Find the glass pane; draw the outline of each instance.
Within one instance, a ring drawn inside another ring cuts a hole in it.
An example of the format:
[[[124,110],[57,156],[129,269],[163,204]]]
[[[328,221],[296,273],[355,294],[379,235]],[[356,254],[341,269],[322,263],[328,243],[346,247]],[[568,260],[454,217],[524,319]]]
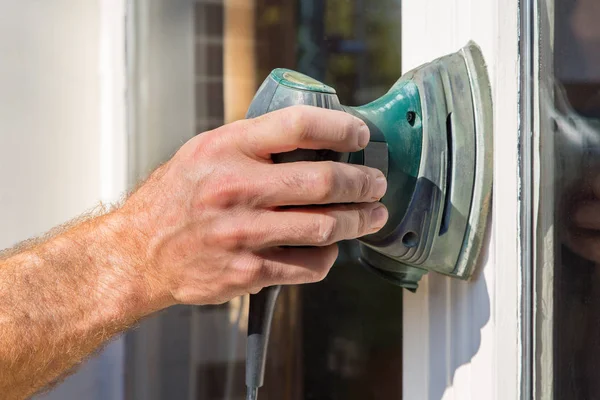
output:
[[[195,92],[195,132],[200,133],[237,119],[243,118],[252,96],[272,69],[282,67],[297,70],[333,86],[343,104],[352,105],[364,104],[384,94],[400,75],[400,0],[369,1],[365,0],[254,0],[191,0],[193,15],[193,76],[187,77]],[[275,313],[264,387],[260,393],[260,399],[345,399],[402,399],[402,290],[385,282],[358,265],[356,244],[343,242],[338,262],[326,280],[318,284],[283,288]],[[231,400],[244,399],[245,334],[248,302],[246,298],[215,307],[182,307],[165,312],[147,332],[160,332],[146,335],[153,338],[132,339],[130,350],[141,340],[159,354],[155,365],[140,379],[140,361],[128,363],[133,381],[130,397],[143,392],[144,385],[159,389],[161,398],[211,400],[222,399]],[[186,14],[170,10],[163,20],[180,25]],[[174,7],[153,6],[152,15]],[[138,48],[148,45],[142,35],[136,39]],[[163,0],[156,3],[171,4],[169,0]],[[169,35],[167,26],[162,35]]]
[[[595,0],[547,0],[540,3],[539,110],[540,160],[537,166],[540,197],[537,230],[538,257],[537,290],[538,298],[536,348],[538,362],[536,386],[539,398],[588,399],[600,398],[600,300],[600,157],[600,23],[600,3]]]

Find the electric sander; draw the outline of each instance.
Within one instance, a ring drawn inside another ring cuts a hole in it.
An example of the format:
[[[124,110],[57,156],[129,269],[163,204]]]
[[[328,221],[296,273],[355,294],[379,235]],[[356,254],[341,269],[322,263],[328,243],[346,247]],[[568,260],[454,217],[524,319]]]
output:
[[[381,170],[388,179],[388,191],[381,201],[389,211],[388,223],[378,232],[358,239],[361,264],[387,281],[415,292],[422,275],[432,271],[463,279],[469,278],[477,262],[486,228],[491,198],[492,176],[492,105],[489,81],[481,52],[473,42],[459,51],[419,67],[403,75],[385,95],[366,105],[351,107],[341,105],[334,89],[301,73],[285,69],[275,69],[260,86],[248,110],[247,119],[279,109],[300,104],[344,111],[362,119],[370,129],[371,140],[364,150],[354,153],[340,153],[327,150],[297,150],[272,156],[274,163],[329,160],[364,165]],[[263,385],[267,346],[274,305],[281,287],[269,287],[250,297],[246,375],[249,400],[256,400],[258,388]]]

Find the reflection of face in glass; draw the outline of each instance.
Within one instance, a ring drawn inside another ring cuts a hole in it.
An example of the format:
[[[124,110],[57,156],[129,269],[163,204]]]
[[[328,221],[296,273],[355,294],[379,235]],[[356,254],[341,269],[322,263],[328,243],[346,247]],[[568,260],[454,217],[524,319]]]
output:
[[[583,179],[582,179],[578,186],[573,187],[572,191],[569,195],[571,203],[566,205],[567,210],[563,236],[566,243],[573,252],[586,259],[595,263],[600,264],[600,170],[596,169]]]
[[[557,140],[563,189],[561,205],[563,217],[561,236],[570,249],[586,259],[600,263],[600,162],[600,126],[598,118],[600,114],[600,24],[596,23],[600,10],[600,2],[593,0],[583,0],[571,1],[563,0],[556,3],[557,12],[565,12],[562,18],[557,16],[555,64],[558,83],[554,91],[553,116],[556,122]]]
[[[555,127],[557,151],[556,171],[562,178],[558,185],[558,190],[561,194],[559,200],[559,227],[558,231],[561,238],[571,251],[584,258],[600,264],[600,121],[583,117],[575,111],[567,98],[566,88],[557,83],[554,88],[554,102],[549,105],[548,113],[555,123]]]
[[[539,34],[550,44],[542,53],[540,69],[546,72],[545,79],[555,78],[555,83],[541,89],[542,115],[549,117],[547,121],[542,120],[540,157],[549,168],[540,172],[543,177],[540,190],[554,199],[540,199],[547,213],[553,214],[548,222],[550,231],[538,233],[546,238],[555,238],[557,246],[545,243],[542,251],[549,253],[554,267],[539,267],[546,275],[553,295],[542,301],[551,305],[554,322],[551,335],[552,347],[552,389],[555,399],[599,399],[598,361],[600,357],[600,48],[600,2],[596,0],[545,0],[542,14],[553,18]],[[553,57],[553,61],[544,63],[543,57]],[[548,182],[548,187],[543,187],[544,182]]]
[[[600,24],[598,24],[598,15],[600,15],[600,3],[596,0],[580,0],[577,1],[569,22],[572,32],[577,42],[581,49],[583,72],[582,79],[590,81],[600,81]]]
[[[597,22],[600,11],[600,2],[593,0],[556,0],[555,8],[554,64],[556,77],[565,87],[569,100],[577,112],[588,117],[600,117],[600,26]]]

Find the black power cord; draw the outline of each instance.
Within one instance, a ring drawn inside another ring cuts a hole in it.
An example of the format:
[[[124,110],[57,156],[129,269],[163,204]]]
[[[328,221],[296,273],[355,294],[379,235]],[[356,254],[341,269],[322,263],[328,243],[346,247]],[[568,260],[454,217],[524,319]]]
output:
[[[250,302],[248,326],[247,359],[246,357],[246,372],[247,400],[257,400],[258,394],[258,389],[264,385],[264,379],[265,367],[270,330],[274,310],[277,298],[281,290],[281,286],[274,286],[265,288],[258,293],[250,296]]]

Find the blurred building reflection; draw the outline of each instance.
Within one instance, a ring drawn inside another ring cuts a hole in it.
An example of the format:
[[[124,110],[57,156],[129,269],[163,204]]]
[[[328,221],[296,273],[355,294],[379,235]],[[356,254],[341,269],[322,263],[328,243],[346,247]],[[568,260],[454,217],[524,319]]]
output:
[[[198,133],[217,127],[226,122],[241,118],[258,85],[274,67],[285,67],[298,70],[323,80],[335,87],[343,104],[365,103],[383,94],[400,75],[400,1],[392,0],[369,3],[365,0],[292,1],[280,0],[197,0],[194,4],[194,25],[196,129]],[[283,291],[276,309],[264,389],[260,397],[266,400],[343,399],[400,399],[402,392],[402,291],[365,271],[355,261],[354,244],[344,243],[342,254],[334,270],[324,282],[303,287],[287,287]],[[205,400],[242,400],[245,393],[244,374],[247,301],[237,299],[225,305],[210,307],[183,307],[167,311],[161,318],[162,334],[158,345],[162,359],[157,377],[163,396],[171,390],[186,398]],[[169,371],[161,363],[168,359]]]
[[[549,282],[538,281],[540,288],[538,292],[547,306],[541,306],[542,311],[540,326],[552,315],[552,358],[544,360],[541,371],[552,373],[554,399],[589,399],[600,398],[600,381],[597,376],[600,365],[600,263],[600,178],[600,26],[597,22],[600,17],[600,8],[596,0],[549,0],[544,2],[542,15],[551,19],[541,22],[542,53],[540,57],[541,85],[540,99],[541,107],[541,162],[548,167],[541,175],[542,193],[552,186],[554,194],[542,199],[539,230],[544,223],[545,216],[552,214],[553,222],[546,226],[554,226],[555,247],[548,247],[546,243],[553,243],[546,238],[538,253],[545,259],[553,259],[553,265],[539,265],[541,276],[550,277]],[[538,330],[539,349],[545,348],[549,336]],[[544,252],[554,252],[552,256],[543,257]],[[547,236],[547,232],[538,232],[541,238]],[[541,293],[554,293],[550,297]]]

